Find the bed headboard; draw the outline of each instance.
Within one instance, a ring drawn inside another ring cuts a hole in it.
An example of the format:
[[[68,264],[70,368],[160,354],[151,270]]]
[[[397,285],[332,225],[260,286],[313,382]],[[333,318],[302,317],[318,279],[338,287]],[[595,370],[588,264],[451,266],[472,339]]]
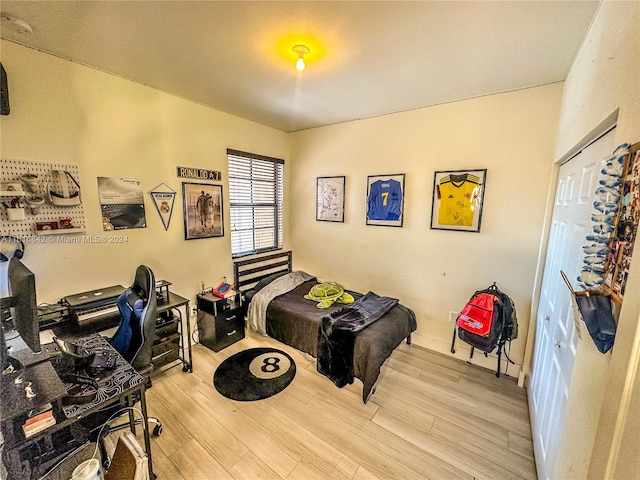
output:
[[[241,260],[234,262],[234,287],[236,291],[243,292],[253,287],[256,283],[270,275],[282,272],[292,272],[292,251],[286,251],[264,256]]]

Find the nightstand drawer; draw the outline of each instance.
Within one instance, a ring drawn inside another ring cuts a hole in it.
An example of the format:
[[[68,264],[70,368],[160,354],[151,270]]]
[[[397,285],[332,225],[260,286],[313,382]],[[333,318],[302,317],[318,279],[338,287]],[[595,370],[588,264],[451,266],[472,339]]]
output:
[[[225,325],[226,329],[221,329],[216,332],[216,344],[214,350],[218,351],[240,340],[245,337],[244,328],[244,324],[239,325],[235,322],[229,322]]]
[[[244,323],[241,317],[241,309],[235,309],[224,312],[216,317],[216,335],[217,339],[221,340],[233,333],[244,330]]]

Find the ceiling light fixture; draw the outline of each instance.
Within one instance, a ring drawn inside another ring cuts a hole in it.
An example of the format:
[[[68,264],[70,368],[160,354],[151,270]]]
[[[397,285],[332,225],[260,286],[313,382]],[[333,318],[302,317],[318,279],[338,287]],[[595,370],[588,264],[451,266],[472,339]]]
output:
[[[307,46],[299,44],[294,46],[292,50],[298,54],[298,58],[296,62],[296,68],[299,72],[305,69],[304,55],[309,54],[311,50]]]

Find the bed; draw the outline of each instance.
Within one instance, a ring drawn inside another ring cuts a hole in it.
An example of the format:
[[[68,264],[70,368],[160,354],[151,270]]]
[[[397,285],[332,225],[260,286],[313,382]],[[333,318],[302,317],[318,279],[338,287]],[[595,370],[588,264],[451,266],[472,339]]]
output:
[[[266,312],[264,320],[264,331],[260,332],[310,355],[318,359],[320,333],[324,327],[323,320],[332,314],[337,315],[347,305],[336,303],[325,309],[319,309],[314,301],[303,298],[318,281],[310,275],[300,277],[300,272],[292,271],[292,252],[283,252],[275,254],[234,262],[234,282],[236,290],[241,293],[246,306],[251,310],[251,302],[265,302],[263,296],[267,286],[280,282],[288,283],[290,277],[297,277],[290,290],[267,300]],[[362,381],[363,386],[362,397],[365,404],[375,390],[375,386],[383,363],[403,341],[411,344],[411,333],[416,330],[415,312],[397,302],[380,318],[363,329],[354,334],[352,364],[352,376]],[[362,300],[363,294],[347,290],[357,300]],[[320,346],[322,355],[325,349],[321,341]],[[342,386],[333,378],[329,376],[338,386]]]

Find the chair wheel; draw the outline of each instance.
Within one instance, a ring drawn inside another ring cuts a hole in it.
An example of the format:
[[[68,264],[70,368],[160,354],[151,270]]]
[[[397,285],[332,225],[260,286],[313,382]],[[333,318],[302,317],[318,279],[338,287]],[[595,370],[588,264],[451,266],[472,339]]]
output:
[[[163,428],[161,424],[157,424],[153,429],[152,434],[154,436],[160,436],[160,435],[162,432]]]
[[[184,371],[182,372],[187,372],[189,369],[190,368],[186,365],[184,365],[182,370]]]

